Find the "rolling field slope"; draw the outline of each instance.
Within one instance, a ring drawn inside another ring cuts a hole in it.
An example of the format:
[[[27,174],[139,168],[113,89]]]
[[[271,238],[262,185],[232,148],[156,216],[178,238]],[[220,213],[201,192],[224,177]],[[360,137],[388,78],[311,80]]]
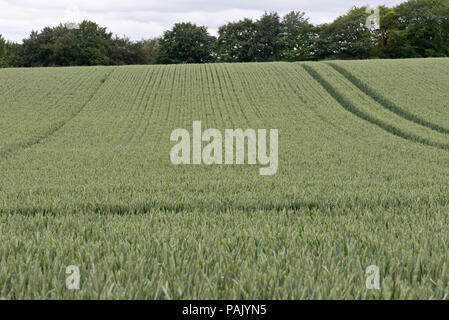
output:
[[[367,61],[304,63],[271,63],[0,70],[0,296],[6,299],[23,298],[238,299],[304,299],[345,298],[372,299],[449,298],[449,286],[447,221],[449,214],[449,109],[448,101],[449,59]],[[279,169],[275,176],[259,176],[259,165],[174,166],[170,161],[170,133],[177,128],[191,129],[194,120],[201,120],[203,128],[279,129]],[[65,267],[76,264],[81,269],[81,289],[73,292],[65,288]],[[371,265],[380,266],[381,290],[366,290],[365,268]]]
[[[403,60],[386,60],[381,63],[370,61],[338,62],[333,64],[344,68],[344,73],[360,85],[363,90],[372,96],[380,99],[384,105],[401,111],[405,117],[422,123],[445,133],[449,133],[449,93],[447,79],[449,68],[449,59],[408,59]]]

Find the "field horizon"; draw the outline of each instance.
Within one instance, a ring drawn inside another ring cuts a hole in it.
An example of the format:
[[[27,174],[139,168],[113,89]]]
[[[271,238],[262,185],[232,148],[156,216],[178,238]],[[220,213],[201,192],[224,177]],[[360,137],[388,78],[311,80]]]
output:
[[[230,63],[138,66],[32,68],[0,69],[0,299],[447,299],[449,294],[448,245],[447,221],[449,217],[449,58],[364,60],[307,62]],[[204,129],[277,129],[279,133],[277,173],[271,176],[259,176],[259,165],[174,165],[170,162],[171,132],[179,127],[191,131],[193,121],[200,121]],[[66,289],[66,267],[79,266],[81,277],[79,290]],[[380,289],[367,289],[367,267],[374,265],[380,269]]]

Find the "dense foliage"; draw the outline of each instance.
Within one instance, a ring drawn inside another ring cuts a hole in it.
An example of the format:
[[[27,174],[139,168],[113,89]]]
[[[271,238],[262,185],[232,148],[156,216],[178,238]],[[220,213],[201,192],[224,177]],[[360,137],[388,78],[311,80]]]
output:
[[[166,31],[160,42],[160,49],[158,57],[158,62],[163,64],[182,63],[203,63],[212,62],[215,48],[215,38],[209,35],[206,27],[198,26],[191,23],[177,23],[171,31]]]
[[[85,21],[79,25],[67,24],[45,29],[39,32],[35,31],[20,44],[7,42],[0,36],[0,67],[25,66],[65,66],[84,65],[161,64],[187,63],[229,62],[298,61],[332,59],[403,58],[428,57],[440,57],[449,56],[449,0],[410,0],[392,8],[380,6],[380,24],[377,29],[368,28],[365,23],[372,12],[365,7],[354,7],[346,14],[337,18],[334,22],[315,26],[310,23],[303,12],[291,12],[282,17],[275,13],[266,13],[256,21],[246,18],[242,20],[228,23],[218,29],[218,39],[208,34],[207,28],[190,23],[178,23],[160,38],[133,42],[126,38],[113,37],[110,33],[93,22]]]
[[[39,32],[33,31],[29,37],[23,40],[23,44],[6,42],[0,37],[0,65],[5,67],[20,66],[26,67],[49,66],[75,66],[149,64],[155,62],[157,49],[159,43],[158,39],[133,42],[127,38],[113,37],[112,33],[107,32],[106,28],[99,27],[95,22],[84,21],[78,25],[70,24],[61,24],[52,28],[48,27]]]

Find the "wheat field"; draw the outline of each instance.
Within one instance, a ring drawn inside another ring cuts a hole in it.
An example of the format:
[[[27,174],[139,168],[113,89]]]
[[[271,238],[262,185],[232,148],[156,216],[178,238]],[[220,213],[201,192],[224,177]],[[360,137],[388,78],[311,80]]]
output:
[[[296,63],[270,63],[12,69],[0,69],[0,299],[404,299],[448,299],[449,290],[448,226],[449,208],[449,59],[417,59],[407,60],[340,61]],[[256,165],[173,165],[170,161],[170,133],[177,128],[192,130],[192,121],[201,121],[204,128],[279,129],[279,169],[274,176],[260,176]],[[381,290],[367,290],[365,270],[370,264],[380,267]],[[67,290],[65,270],[68,265],[79,266],[81,278],[80,290]]]

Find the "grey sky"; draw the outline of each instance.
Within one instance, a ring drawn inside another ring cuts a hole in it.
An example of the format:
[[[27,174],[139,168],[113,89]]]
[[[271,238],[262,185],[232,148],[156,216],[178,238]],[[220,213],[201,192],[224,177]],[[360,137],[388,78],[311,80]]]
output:
[[[372,5],[379,5],[384,4],[390,6],[404,2],[404,0],[315,0],[222,0],[218,1],[210,0],[165,0],[161,1],[149,0],[54,0],[0,0],[0,32],[6,39],[19,42],[33,30],[40,30],[46,26],[54,26],[62,22],[78,22],[85,19],[94,21],[105,27],[110,31],[121,36],[126,35],[135,40],[162,35],[164,31],[171,28],[174,23],[188,21],[207,26],[212,34],[216,34],[218,27],[226,22],[239,20],[244,17],[257,18],[265,11],[274,11],[284,14],[292,10],[306,12],[311,22],[316,23],[330,22],[339,15],[343,14],[353,6]]]

